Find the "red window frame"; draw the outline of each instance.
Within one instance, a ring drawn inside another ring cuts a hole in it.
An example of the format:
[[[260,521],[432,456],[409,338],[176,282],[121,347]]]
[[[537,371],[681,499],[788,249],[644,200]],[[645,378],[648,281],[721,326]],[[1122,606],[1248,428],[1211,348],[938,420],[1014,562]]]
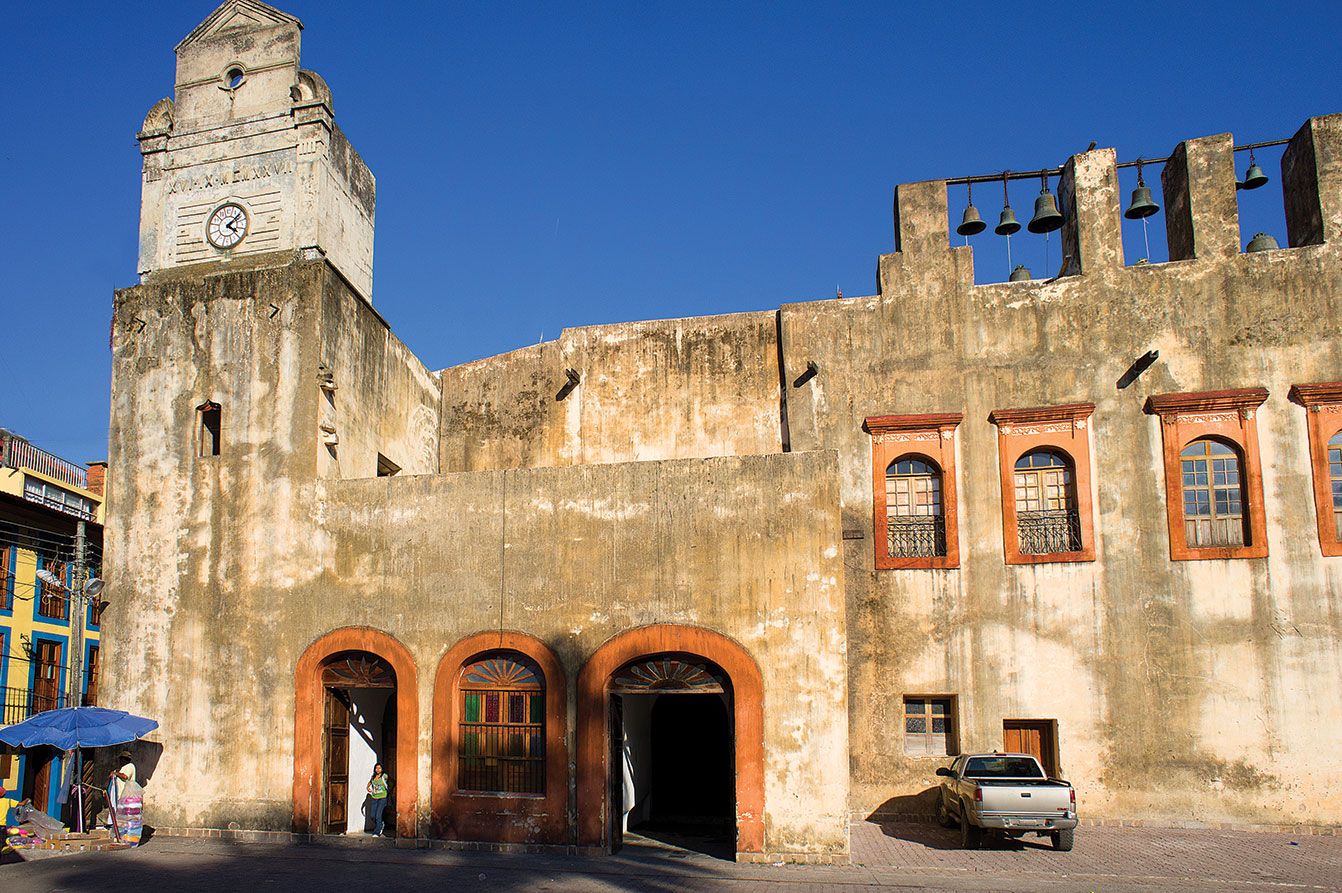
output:
[[[1005,561],[1008,565],[1086,562],[1095,560],[1096,554],[1092,499],[1092,467],[1089,439],[1089,420],[1095,409],[1093,402],[1018,409],[997,409],[990,414],[989,421],[997,426],[1000,482],[1002,498],[1003,541]],[[1015,464],[1023,455],[1043,450],[1058,453],[1070,460],[1082,548],[1073,551],[1046,553],[1025,553],[1021,551],[1015,492]]]
[[[1342,556],[1342,538],[1338,537],[1329,460],[1329,441],[1342,430],[1342,382],[1292,385],[1288,397],[1306,410],[1310,459],[1319,541],[1322,555],[1326,557]]]
[[[876,569],[951,569],[959,567],[959,552],[955,444],[956,430],[963,417],[959,412],[933,414],[897,415],[866,417],[863,426],[872,439],[872,474],[874,563]],[[929,459],[941,469],[941,497],[943,510],[946,554],[939,556],[891,556],[888,545],[888,511],[886,485],[886,470],[891,463],[904,456]]]
[[[1265,388],[1240,389],[1156,395],[1148,397],[1144,411],[1160,418],[1166,489],[1166,502],[1171,560],[1263,558],[1268,556],[1264,494],[1256,419],[1257,409],[1269,396]],[[1242,510],[1248,521],[1245,528],[1248,542],[1241,546],[1191,546],[1187,541],[1185,529],[1182,452],[1191,442],[1208,438],[1228,442],[1239,452],[1242,463],[1241,492]]]

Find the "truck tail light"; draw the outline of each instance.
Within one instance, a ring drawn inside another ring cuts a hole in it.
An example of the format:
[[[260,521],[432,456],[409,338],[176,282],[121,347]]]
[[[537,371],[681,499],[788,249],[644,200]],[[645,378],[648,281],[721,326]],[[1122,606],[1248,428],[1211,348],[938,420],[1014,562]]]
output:
[[[1070,799],[1073,809],[1075,809],[1076,801],[1076,797],[1075,790],[1071,788],[1070,793]]]
[[[983,798],[982,788],[976,788],[974,792],[974,800],[977,802],[982,802]]]

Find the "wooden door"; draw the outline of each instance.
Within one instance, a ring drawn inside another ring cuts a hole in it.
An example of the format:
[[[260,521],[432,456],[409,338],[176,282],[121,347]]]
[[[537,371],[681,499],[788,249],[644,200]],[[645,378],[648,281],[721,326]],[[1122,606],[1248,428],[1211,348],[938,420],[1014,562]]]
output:
[[[349,697],[343,690],[327,687],[325,691],[324,724],[324,758],[323,762],[325,819],[322,830],[326,833],[345,833],[348,824],[349,782]]]
[[[44,812],[48,810],[51,791],[51,765],[58,753],[54,748],[46,746],[38,746],[28,750],[25,761],[25,781],[23,787],[23,798],[30,799],[35,807]]]
[[[57,708],[59,704],[59,677],[61,662],[61,647],[58,643],[40,640],[36,643],[36,663],[32,710],[38,712]]]
[[[608,774],[608,790],[607,797],[610,852],[615,853],[622,847],[624,806],[623,798],[624,780],[624,756],[623,705],[621,695],[610,695],[609,724],[610,728]]]
[[[1032,754],[1040,763],[1049,777],[1059,777],[1055,728],[1055,720],[1004,720],[1004,750],[1009,753]]]

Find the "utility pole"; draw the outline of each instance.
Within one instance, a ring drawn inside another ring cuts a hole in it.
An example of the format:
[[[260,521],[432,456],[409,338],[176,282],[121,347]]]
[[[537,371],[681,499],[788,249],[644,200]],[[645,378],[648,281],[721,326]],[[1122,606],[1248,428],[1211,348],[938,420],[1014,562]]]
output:
[[[82,686],[85,603],[85,541],[85,522],[81,520],[77,522],[75,542],[75,561],[74,574],[69,592],[71,668],[67,706],[72,707],[81,706],[82,696]]]

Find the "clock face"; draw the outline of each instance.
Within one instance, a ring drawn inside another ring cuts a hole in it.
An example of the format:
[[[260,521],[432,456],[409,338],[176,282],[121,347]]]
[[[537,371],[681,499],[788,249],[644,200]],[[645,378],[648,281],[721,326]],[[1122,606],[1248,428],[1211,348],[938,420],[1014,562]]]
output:
[[[207,237],[210,243],[219,248],[230,249],[236,246],[246,235],[248,227],[248,215],[240,205],[230,202],[220,206],[211,213],[206,223]]]

